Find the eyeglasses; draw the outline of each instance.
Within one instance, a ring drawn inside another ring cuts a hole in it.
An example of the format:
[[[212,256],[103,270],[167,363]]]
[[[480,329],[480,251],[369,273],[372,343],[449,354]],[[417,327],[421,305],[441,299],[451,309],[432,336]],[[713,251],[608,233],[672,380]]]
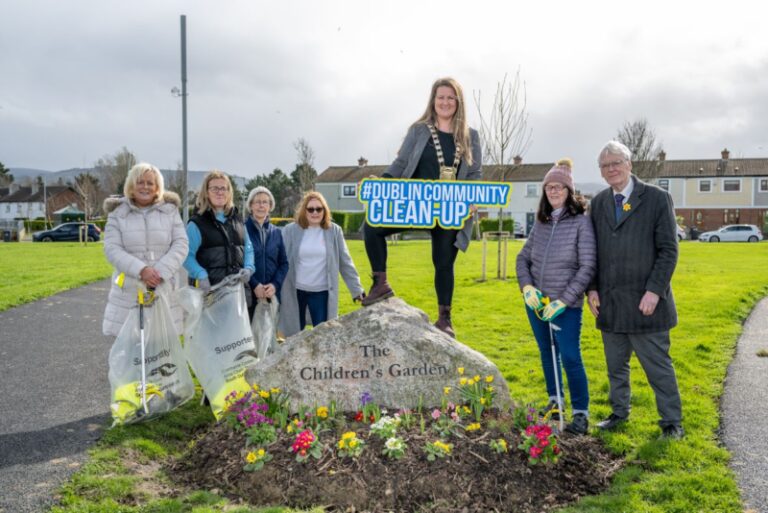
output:
[[[311,214],[317,213],[321,213],[325,210],[324,209],[323,207],[307,207],[306,210]]]
[[[558,184],[552,184],[544,187],[545,191],[548,192],[557,192],[557,193],[561,192],[566,188],[562,185]]]
[[[606,170],[611,168],[618,167],[625,162],[625,159],[619,159],[621,160],[617,160],[601,164],[600,164],[599,168],[602,170]]]
[[[228,187],[210,186],[209,185],[208,190],[209,192],[218,193],[225,193],[228,191]]]
[[[254,200],[253,199],[252,204],[261,205],[269,205],[271,201],[267,200]]]

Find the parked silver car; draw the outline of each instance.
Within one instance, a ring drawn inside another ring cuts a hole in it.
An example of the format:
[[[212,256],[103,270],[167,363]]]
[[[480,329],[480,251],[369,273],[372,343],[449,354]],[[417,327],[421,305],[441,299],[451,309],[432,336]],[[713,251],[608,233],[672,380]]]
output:
[[[737,225],[730,225],[724,226],[717,230],[702,233],[699,237],[699,241],[704,242],[728,242],[732,241],[743,242],[757,242],[763,239],[763,235],[756,225],[752,225],[741,224]]]

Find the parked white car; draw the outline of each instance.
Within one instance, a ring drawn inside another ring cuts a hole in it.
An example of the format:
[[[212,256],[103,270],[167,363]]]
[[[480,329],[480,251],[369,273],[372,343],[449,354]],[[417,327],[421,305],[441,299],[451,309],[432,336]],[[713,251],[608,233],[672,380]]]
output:
[[[743,242],[757,242],[763,239],[763,235],[756,225],[726,225],[715,231],[704,232],[699,237],[699,241],[704,242],[728,242],[732,241]]]

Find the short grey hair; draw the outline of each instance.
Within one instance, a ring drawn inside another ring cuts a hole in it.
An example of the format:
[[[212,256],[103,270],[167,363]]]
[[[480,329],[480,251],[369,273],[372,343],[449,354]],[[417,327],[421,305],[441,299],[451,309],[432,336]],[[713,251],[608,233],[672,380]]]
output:
[[[261,194],[265,194],[269,197],[270,203],[270,207],[269,212],[273,211],[275,206],[275,200],[273,195],[267,187],[261,186],[257,186],[249,192],[247,199],[247,207],[250,211],[251,204],[256,195]]]
[[[604,156],[609,154],[614,155],[620,155],[626,160],[631,162],[631,152],[627,146],[618,141],[612,140],[604,145],[598,156],[598,165],[600,165],[600,161]]]

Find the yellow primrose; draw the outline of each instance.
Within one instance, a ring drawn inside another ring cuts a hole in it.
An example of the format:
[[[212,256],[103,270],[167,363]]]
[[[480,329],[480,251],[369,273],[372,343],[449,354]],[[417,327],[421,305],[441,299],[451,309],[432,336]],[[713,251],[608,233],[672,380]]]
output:
[[[272,388],[270,392],[272,393],[270,394],[278,394],[282,391],[278,388]]]
[[[269,392],[265,390],[261,390],[260,392],[259,390],[259,394],[262,398],[266,399],[270,397],[270,393]]]
[[[451,389],[451,387],[447,386],[443,389],[444,394],[447,395],[450,393]]]
[[[317,416],[324,419],[328,417],[328,415],[329,411],[327,407],[323,406],[317,408],[316,413]]]
[[[479,423],[471,423],[466,427],[466,431],[473,431],[481,429],[481,424]]]
[[[358,445],[358,440],[355,438],[354,438],[349,441],[349,447],[353,449],[354,448]]]
[[[476,375],[472,378],[474,382],[479,382],[481,378],[480,377],[479,375]]]
[[[338,441],[337,446],[340,449],[344,449],[345,447],[346,441],[343,439],[342,439]]]
[[[487,386],[486,389],[489,392],[493,392],[494,388],[493,386]]]
[[[345,432],[342,436],[342,440],[350,440],[348,439],[356,438],[356,433],[354,432]]]
[[[257,460],[257,456],[255,452],[251,451],[246,455],[246,459],[247,463],[251,464],[256,462]]]
[[[265,449],[261,448],[257,451],[257,455],[260,459],[261,458],[265,455],[266,452]]]

